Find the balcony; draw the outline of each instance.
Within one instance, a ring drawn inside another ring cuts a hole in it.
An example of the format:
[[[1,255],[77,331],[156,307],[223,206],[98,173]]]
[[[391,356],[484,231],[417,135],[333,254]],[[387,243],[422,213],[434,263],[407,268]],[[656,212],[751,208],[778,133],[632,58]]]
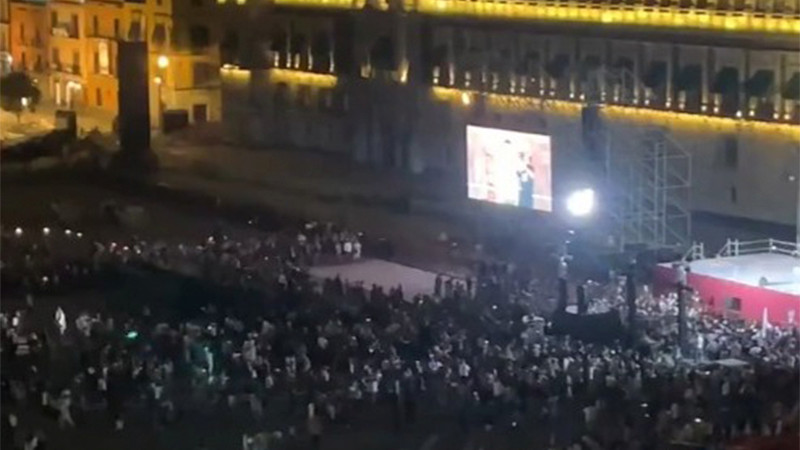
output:
[[[44,46],[44,44],[43,40],[39,37],[34,37],[34,38],[27,40],[23,40],[20,42],[22,46],[37,48],[40,48]]]
[[[97,39],[116,40],[120,38],[120,36],[114,34],[113,30],[109,32],[105,32],[92,30],[86,30],[85,37],[90,38]]]
[[[68,64],[63,64],[59,62],[52,62],[51,65],[51,71],[80,76],[81,74],[81,69],[80,65]]]
[[[70,24],[63,23],[65,24],[58,24],[52,28],[51,36],[55,37],[59,37],[75,39],[79,39],[79,33],[77,27],[74,27]]]

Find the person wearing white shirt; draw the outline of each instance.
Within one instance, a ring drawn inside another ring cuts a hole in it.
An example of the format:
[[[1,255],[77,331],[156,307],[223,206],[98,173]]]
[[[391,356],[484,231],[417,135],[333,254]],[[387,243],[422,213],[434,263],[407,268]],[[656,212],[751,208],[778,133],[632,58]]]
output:
[[[58,328],[60,334],[63,336],[66,330],[67,326],[67,321],[66,316],[62,308],[58,307],[55,314],[55,322]]]
[[[462,360],[459,365],[459,376],[464,379],[469,378],[471,367],[466,363],[467,362]]]

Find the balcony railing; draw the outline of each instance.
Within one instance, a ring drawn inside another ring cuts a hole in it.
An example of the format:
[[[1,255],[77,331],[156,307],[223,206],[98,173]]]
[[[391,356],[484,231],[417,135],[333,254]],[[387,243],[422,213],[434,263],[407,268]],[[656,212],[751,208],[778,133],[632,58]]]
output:
[[[76,75],[81,75],[81,69],[80,65],[68,64],[63,64],[59,62],[52,62],[51,65],[51,70],[57,72]]]
[[[79,34],[77,28],[69,24],[58,24],[53,27],[51,32],[52,36],[57,37],[71,38],[75,39],[79,38]]]
[[[425,14],[452,16],[470,16],[511,20],[528,20],[583,23],[600,23],[606,25],[639,26],[736,32],[755,32],[775,34],[800,33],[800,12],[776,2],[770,9],[745,3],[719,2],[691,7],[682,7],[675,1],[636,0],[623,4],[610,0],[590,1],[522,0],[295,0],[272,0],[275,4],[286,6],[350,9],[362,9],[368,6],[372,9],[413,11]]]
[[[778,240],[770,239],[747,241],[741,241],[737,239],[728,239],[725,245],[716,255],[718,257],[733,257],[743,255],[767,253],[773,253],[796,257],[800,257],[800,248],[797,243]]]
[[[92,30],[87,30],[85,34],[86,37],[91,38],[106,39],[115,40],[121,37],[113,32],[114,31],[108,32],[104,32]]]

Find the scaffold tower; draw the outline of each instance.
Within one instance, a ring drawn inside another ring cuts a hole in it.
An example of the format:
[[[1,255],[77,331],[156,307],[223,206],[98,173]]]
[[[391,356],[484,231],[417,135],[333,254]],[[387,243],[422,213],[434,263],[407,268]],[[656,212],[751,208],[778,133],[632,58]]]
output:
[[[691,155],[662,128],[649,128],[634,136],[609,136],[608,184],[611,195],[611,214],[617,242],[621,248],[633,245],[655,250],[668,248],[683,250],[689,246],[691,231],[690,197],[691,189]]]

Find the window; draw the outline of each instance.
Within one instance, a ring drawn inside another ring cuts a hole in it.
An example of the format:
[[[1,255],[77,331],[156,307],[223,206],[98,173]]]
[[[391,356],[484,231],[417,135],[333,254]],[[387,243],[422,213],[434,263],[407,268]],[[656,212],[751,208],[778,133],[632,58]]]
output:
[[[23,52],[21,54],[21,67],[23,71],[27,71],[27,65],[26,54],[27,53]]]
[[[135,20],[131,22],[131,23],[128,35],[128,39],[132,41],[141,41],[142,35],[141,37],[142,26],[140,20]]]
[[[73,14],[71,17],[71,25],[72,27],[70,31],[70,35],[73,37],[79,37],[78,18],[77,14]]]
[[[207,122],[208,118],[207,109],[207,104],[194,104],[192,112],[193,112],[193,118],[195,123],[203,123]]]
[[[732,186],[730,189],[730,197],[731,203],[736,204],[738,201],[738,192],[736,187]]]
[[[236,31],[228,29],[225,33],[220,45],[220,49],[223,61],[227,63],[236,63],[237,59],[239,43],[239,37]]]
[[[57,26],[58,22],[58,17],[56,12],[54,11],[52,12],[51,13],[51,28],[55,28]]]
[[[334,95],[333,90],[329,89],[323,89],[318,92],[318,110],[323,111],[327,111],[333,109],[333,99]]]
[[[25,40],[25,28],[24,24],[20,24],[20,39],[24,44]]]
[[[143,14],[141,10],[135,10],[131,12],[130,26],[128,32],[128,40],[135,41],[141,41],[143,37],[142,32]]]
[[[210,46],[210,36],[208,28],[205,26],[192,26],[189,31],[190,35],[190,40],[192,48],[204,48]]]
[[[102,92],[100,88],[97,88],[96,91],[96,103],[98,107],[102,107]]]
[[[276,87],[274,94],[274,98],[273,102],[277,108],[284,108],[289,100],[289,86],[285,83],[279,83]]]
[[[152,41],[157,45],[164,45],[166,42],[166,27],[162,24],[156,24],[153,30]]]
[[[727,310],[736,311],[741,311],[741,299],[736,297],[730,297],[725,300],[725,306]]]
[[[309,86],[301,86],[298,91],[298,103],[301,108],[306,108],[310,106],[311,100],[311,94]]]
[[[111,60],[109,46],[105,41],[98,42],[98,48],[95,54],[95,61],[96,73],[107,75],[111,73]]]
[[[218,80],[219,69],[215,65],[208,63],[198,63],[193,63],[193,81],[194,85],[202,85],[214,82]]]
[[[98,36],[99,34],[99,21],[98,16],[95,15],[93,18],[93,32],[94,36]]]
[[[118,38],[120,37],[120,23],[119,19],[114,19],[114,36]]]
[[[59,67],[61,63],[60,58],[60,53],[58,48],[53,48],[52,51],[52,62],[57,68]]]
[[[79,52],[75,51],[73,51],[72,56],[72,72],[76,74],[80,74],[80,56]]]
[[[736,136],[726,136],[723,140],[724,162],[725,167],[729,168],[734,169],[738,168],[738,140]]]

